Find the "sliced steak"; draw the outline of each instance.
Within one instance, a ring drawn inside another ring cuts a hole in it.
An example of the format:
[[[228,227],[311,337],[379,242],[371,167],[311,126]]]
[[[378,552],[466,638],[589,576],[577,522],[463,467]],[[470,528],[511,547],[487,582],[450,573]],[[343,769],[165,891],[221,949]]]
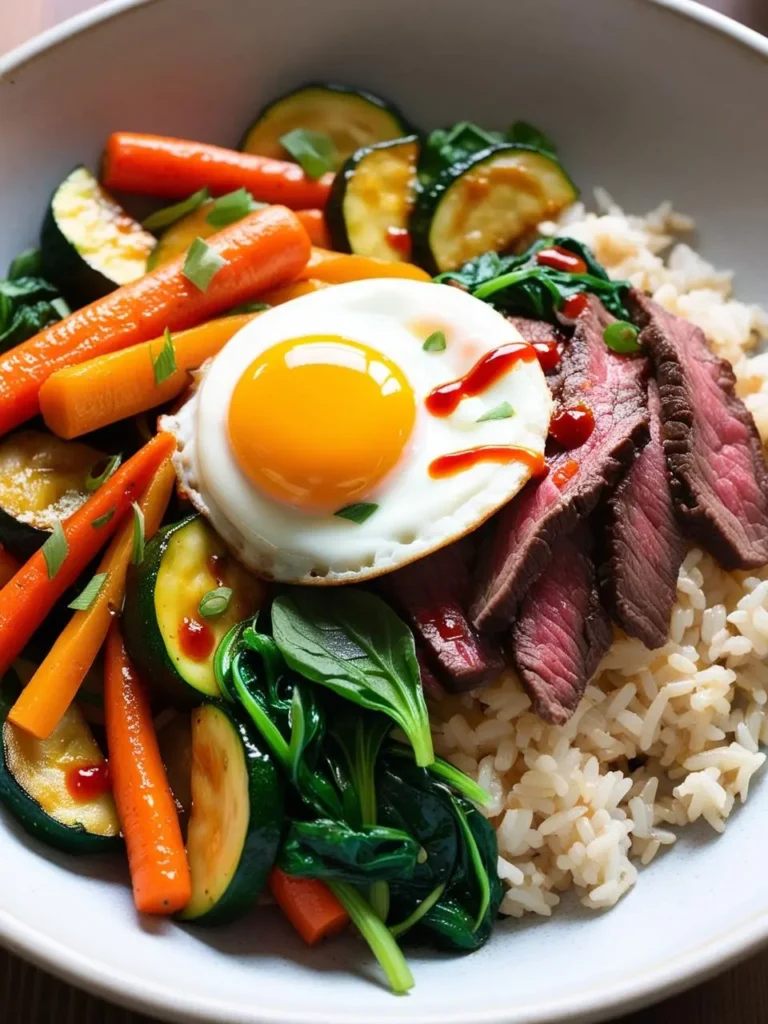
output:
[[[604,599],[614,619],[628,635],[638,638],[649,648],[658,648],[667,641],[672,610],[676,597],[676,584],[679,569],[685,554],[686,543],[674,508],[663,447],[658,387],[654,379],[648,382],[648,404],[650,419],[650,438],[607,503],[605,527],[605,557],[600,572]]]
[[[562,354],[560,400],[564,407],[587,403],[593,412],[595,427],[587,441],[574,451],[557,451],[549,460],[550,471],[546,477],[530,482],[521,494],[501,511],[492,525],[478,572],[478,581],[471,607],[471,621],[483,632],[506,632],[526,591],[551,561],[553,544],[559,536],[570,533],[595,508],[606,489],[613,487],[633,458],[636,444],[642,444],[647,436],[648,418],[645,400],[646,359],[618,355],[609,350],[603,341],[603,330],[613,319],[594,297],[579,318],[573,338]]]
[[[673,498],[686,533],[707,548],[727,570],[755,568],[768,563],[768,473],[760,439],[752,417],[734,390],[735,380],[731,365],[713,354],[701,329],[683,319],[672,315],[638,291],[631,292],[630,300],[636,321],[643,329],[640,340],[652,356],[659,386],[664,450],[670,472]]]
[[[547,722],[560,725],[567,721],[577,706],[589,681],[612,641],[612,630],[609,617],[601,603],[597,585],[597,574],[590,552],[590,528],[584,522],[572,534],[559,536],[552,544],[550,564],[533,584],[523,601],[511,635],[512,655],[521,678],[530,696],[537,714]]]
[[[415,632],[422,661],[446,689],[455,692],[470,690],[492,682],[504,669],[504,661],[499,649],[492,640],[478,635],[469,622],[464,609],[470,581],[468,566],[470,549],[468,541],[459,541],[382,578],[381,587],[407,618]]]
[[[517,330],[524,340],[532,344],[551,341],[561,344],[567,342],[567,335],[564,330],[546,321],[519,316],[507,316],[506,318]]]

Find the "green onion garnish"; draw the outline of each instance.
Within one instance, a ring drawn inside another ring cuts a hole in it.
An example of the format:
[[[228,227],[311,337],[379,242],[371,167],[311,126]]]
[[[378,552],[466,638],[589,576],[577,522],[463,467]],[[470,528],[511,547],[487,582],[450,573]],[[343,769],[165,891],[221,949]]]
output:
[[[111,520],[115,512],[114,508],[109,510],[103,515],[91,521],[91,526],[97,529],[106,524]]]
[[[365,502],[361,502],[348,505],[335,512],[334,516],[338,517],[360,524],[366,521],[378,508],[378,504]]]
[[[241,219],[250,213],[267,205],[255,202],[250,192],[242,187],[232,192],[224,195],[216,199],[206,218],[207,222],[216,228],[222,228]]]
[[[627,321],[616,321],[605,328],[603,338],[606,345],[613,351],[620,354],[629,354],[641,351],[641,347],[638,341],[639,329]]]
[[[164,333],[163,345],[161,350],[155,358],[150,348],[150,357],[152,361],[155,383],[158,386],[171,376],[178,368],[176,363],[174,343],[170,330],[166,327]]]
[[[447,345],[445,334],[443,330],[436,330],[428,336],[423,343],[422,347],[425,352],[440,352],[445,350]]]
[[[282,136],[279,140],[282,145],[299,164],[307,176],[312,179],[318,179],[326,173],[335,169],[338,159],[336,148],[330,137],[324,134],[304,129],[296,129]]]
[[[101,473],[94,474],[94,469],[91,470],[85,482],[85,488],[90,493],[95,491],[110,478],[120,465],[122,460],[122,454],[117,454],[112,456],[107,460],[106,464],[101,460],[96,465],[104,465],[104,468]]]
[[[142,222],[142,226],[148,230],[155,231],[165,228],[197,209],[211,197],[208,188],[204,187],[184,200],[159,210],[150,215]]]
[[[103,585],[109,573],[105,572],[96,575],[92,578],[83,590],[73,601],[68,604],[69,609],[81,611],[87,611],[100,592]]]
[[[187,253],[182,270],[182,274],[201,291],[205,292],[216,274],[226,263],[225,259],[202,239],[198,237],[194,240]]]
[[[231,588],[223,586],[211,590],[205,594],[200,601],[198,611],[203,618],[214,618],[224,613],[229,606],[233,592]]]
[[[143,512],[136,502],[132,502],[132,506],[134,515],[133,524],[133,540],[131,560],[132,564],[138,565],[143,561],[145,546],[145,521]]]
[[[482,422],[510,418],[515,415],[513,407],[507,402],[503,401],[479,417],[476,422]]]
[[[68,553],[68,543],[60,520],[56,520],[52,532],[41,548],[46,563],[48,578],[53,579],[60,569]]]

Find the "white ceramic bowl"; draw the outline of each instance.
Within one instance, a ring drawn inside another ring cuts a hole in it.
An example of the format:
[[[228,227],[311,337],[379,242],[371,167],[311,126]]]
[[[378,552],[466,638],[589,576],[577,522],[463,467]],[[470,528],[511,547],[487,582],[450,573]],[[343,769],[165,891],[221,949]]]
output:
[[[667,196],[700,222],[702,247],[715,262],[738,270],[740,293],[756,299],[765,294],[768,235],[766,106],[768,102],[768,41],[686,0],[364,0],[281,0],[274,4],[252,0],[131,0],[112,4],[62,26],[0,62],[0,266],[35,239],[47,194],[76,161],[96,162],[105,136],[114,129],[148,130],[234,145],[256,108],[275,93],[311,78],[357,82],[391,98],[425,127],[466,117],[501,127],[518,116],[542,125],[560,143],[569,171],[585,188],[602,183],[631,210],[644,210]],[[590,1019],[623,1011],[687,984],[747,952],[768,937],[768,783],[757,781],[747,807],[734,814],[723,837],[693,833],[644,871],[635,890],[608,914],[567,907],[553,919],[505,923],[481,952],[468,957],[411,956],[417,988],[398,1000],[384,989],[362,945],[350,939],[307,952],[275,911],[265,910],[226,930],[183,929],[165,921],[137,921],[121,864],[67,859],[43,849],[0,818],[0,937],[9,947],[78,984],[163,1017],[268,1024],[489,1024]]]

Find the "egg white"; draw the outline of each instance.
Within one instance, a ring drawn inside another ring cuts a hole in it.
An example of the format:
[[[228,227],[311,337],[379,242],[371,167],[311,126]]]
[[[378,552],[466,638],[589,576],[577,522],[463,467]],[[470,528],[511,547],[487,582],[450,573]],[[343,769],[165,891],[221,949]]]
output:
[[[363,580],[389,571],[445,545],[477,527],[524,486],[531,472],[523,463],[481,463],[447,478],[433,479],[427,469],[436,457],[482,445],[515,445],[543,455],[553,403],[539,361],[519,362],[482,395],[463,400],[452,415],[440,419],[427,412],[423,400],[434,388],[465,374],[484,353],[521,338],[513,326],[489,305],[454,287],[406,280],[376,279],[339,285],[297,299],[262,314],[234,336],[208,366],[196,391],[176,415],[163,417],[160,426],[176,435],[178,449],[174,459],[181,486],[237,556],[257,574],[278,581],[309,584],[335,584]],[[417,409],[415,427],[397,465],[371,492],[360,497],[380,507],[362,524],[331,515],[305,511],[274,500],[254,486],[239,468],[228,442],[227,422],[230,399],[240,377],[260,353],[286,339],[319,334],[337,334],[381,352],[400,367],[414,391]],[[424,352],[423,341],[432,330],[443,330],[448,341],[444,352]],[[515,409],[512,418],[476,422],[479,417],[505,400]]]

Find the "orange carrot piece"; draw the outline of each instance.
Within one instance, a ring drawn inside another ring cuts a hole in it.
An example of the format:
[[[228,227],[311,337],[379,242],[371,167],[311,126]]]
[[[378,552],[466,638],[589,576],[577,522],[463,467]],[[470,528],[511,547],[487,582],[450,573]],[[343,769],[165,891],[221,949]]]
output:
[[[127,655],[117,623],[113,623],[108,635],[105,656],[104,687],[105,722],[109,763],[115,801],[126,846],[136,908],[140,913],[173,914],[184,908],[191,897],[191,878],[176,808],[160,753],[146,690]]]
[[[324,938],[334,935],[341,931],[349,922],[348,914],[336,897],[324,883],[318,880],[295,877],[287,874],[275,866],[270,873],[269,884],[272,895],[289,921],[308,945],[314,945]]]
[[[114,473],[80,508],[62,524],[68,547],[67,553],[58,571],[50,579],[43,551],[38,549],[0,591],[0,677],[4,674],[59,598],[72,585],[111,536],[134,500],[140,495],[159,466],[175,450],[175,439],[170,433],[160,433]]]
[[[327,174],[317,180],[310,179],[297,164],[189,140],[139,133],[115,132],[108,139],[104,155],[102,182],[107,189],[145,194],[165,198],[182,199],[206,186],[215,197],[244,186],[259,201],[282,204],[295,209],[322,207],[326,204],[334,174]]]
[[[307,209],[295,211],[297,216],[307,232],[313,245],[327,249],[331,249],[331,243],[330,234],[327,227],[324,211],[320,209]]]
[[[133,542],[133,516],[125,520],[104,555],[96,573],[108,574],[97,596],[87,610],[76,611],[18,698],[8,716],[11,722],[39,739],[48,738],[64,715],[95,659],[106,637],[115,611],[122,607],[127,569],[131,558]],[[160,466],[141,497],[139,505],[145,517],[145,536],[148,540],[158,529],[168,504],[176,477],[171,461],[167,459]]]
[[[401,262],[392,262],[350,254],[339,253],[321,248],[315,247],[309,260],[299,275],[301,279],[309,278],[335,284],[371,278],[398,278],[422,281],[431,281],[430,275],[420,268],[412,264]]]
[[[159,384],[155,382],[153,359],[162,349],[163,337],[101,356],[58,371],[46,380],[40,391],[40,410],[49,429],[62,438],[71,439],[165,403],[182,393],[190,382],[189,372],[217,353],[232,336],[255,317],[256,313],[218,318],[173,336],[173,340],[177,370]]]
[[[160,336],[167,327],[173,331],[191,327],[242,302],[251,300],[264,290],[292,280],[306,264],[310,251],[308,235],[294,214],[281,206],[260,209],[208,239],[208,245],[226,261],[213,277],[206,291],[201,291],[182,274],[185,256],[181,256],[66,317],[4,354],[0,359],[0,435],[39,412],[39,390],[46,379],[59,369]]]
[[[325,282],[313,280],[302,280],[283,285],[262,294],[261,300],[270,306],[280,305],[292,300],[314,292],[329,287]]]
[[[20,567],[20,563],[13,555],[0,545],[0,587],[3,587],[16,573]]]

